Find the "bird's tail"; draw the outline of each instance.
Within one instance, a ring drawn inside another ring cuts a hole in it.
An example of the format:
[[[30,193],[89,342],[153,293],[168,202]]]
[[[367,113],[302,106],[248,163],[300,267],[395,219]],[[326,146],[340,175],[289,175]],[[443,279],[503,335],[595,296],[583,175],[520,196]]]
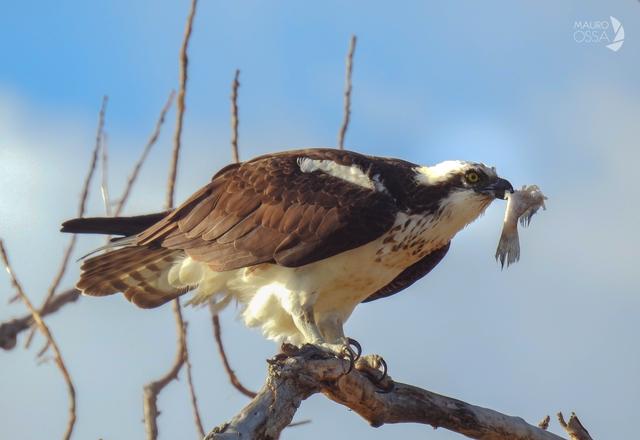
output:
[[[126,217],[106,217],[78,218],[65,221],[62,225],[61,232],[115,235],[121,235],[128,236],[137,234],[156,223],[168,215],[172,211],[166,211],[152,214]]]
[[[104,254],[85,259],[81,267],[81,276],[76,287],[86,295],[101,296],[122,292],[129,301],[142,308],[151,308],[159,306],[190,290],[190,286],[174,286],[169,281],[169,273],[172,267],[185,258],[183,251],[162,248],[152,245],[136,246],[136,235],[164,218],[170,211],[153,214],[129,217],[102,217],[73,219],[63,223],[61,231],[75,233],[92,233],[125,236],[112,240],[111,244],[93,252],[108,249]]]
[[[85,260],[81,267],[82,273],[76,287],[85,294],[95,296],[110,295],[121,291],[129,301],[141,308],[154,308],[174,299],[190,290],[190,287],[177,287],[169,284],[169,272],[173,266],[184,258],[183,252],[179,250],[134,246],[109,251],[104,254]]]

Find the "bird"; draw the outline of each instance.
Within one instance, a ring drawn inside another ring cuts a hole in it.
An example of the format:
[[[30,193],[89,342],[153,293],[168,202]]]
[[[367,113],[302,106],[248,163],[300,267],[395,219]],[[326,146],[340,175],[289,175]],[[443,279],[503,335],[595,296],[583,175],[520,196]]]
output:
[[[241,318],[248,327],[259,327],[267,339],[299,346],[310,344],[335,354],[351,352],[358,341],[345,336],[344,325],[358,305],[396,295],[429,273],[448,253],[453,236],[479,217],[495,199],[502,199],[514,190],[510,182],[498,176],[495,168],[482,163],[454,160],[423,166],[399,159],[371,156],[351,151],[326,148],[311,148],[267,154],[244,162],[229,164],[176,209],[140,216],[79,218],[64,222],[61,231],[72,233],[95,233],[116,236],[101,254],[84,258],[77,287],[84,295],[101,296],[122,292],[127,300],[141,308],[155,308],[193,290],[190,304],[212,303],[218,312],[235,300],[239,307]]]

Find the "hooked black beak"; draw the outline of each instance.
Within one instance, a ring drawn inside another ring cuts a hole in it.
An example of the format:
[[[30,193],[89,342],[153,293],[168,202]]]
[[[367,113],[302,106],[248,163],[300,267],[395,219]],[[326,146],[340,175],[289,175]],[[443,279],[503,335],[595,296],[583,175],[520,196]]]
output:
[[[484,188],[483,193],[488,194],[500,199],[505,199],[506,192],[513,193],[514,191],[513,187],[509,181],[498,177],[495,181],[488,185]]]

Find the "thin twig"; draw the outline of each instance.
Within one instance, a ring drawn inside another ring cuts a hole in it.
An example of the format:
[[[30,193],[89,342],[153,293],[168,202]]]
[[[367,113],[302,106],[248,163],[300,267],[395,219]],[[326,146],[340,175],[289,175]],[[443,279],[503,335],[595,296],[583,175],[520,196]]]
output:
[[[185,361],[186,343],[186,337],[179,299],[175,299],[172,303],[172,310],[175,318],[177,337],[177,348],[174,361],[168,372],[159,379],[151,382],[144,386],[143,405],[144,416],[147,439],[156,439],[158,435],[157,418],[159,414],[157,407],[157,398],[162,389],[168,385],[173,380],[177,379],[178,374]]]
[[[16,346],[18,334],[26,330],[31,328],[34,323],[32,315],[30,313],[22,317],[9,320],[0,324],[0,348],[7,350],[11,350]],[[75,289],[69,289],[58,294],[54,295],[45,308],[39,313],[43,317],[57,311],[63,306],[69,303],[77,301],[81,296],[79,291]],[[20,299],[19,294],[17,299]]]
[[[256,397],[256,393],[248,389],[240,382],[230,364],[222,341],[221,328],[217,310],[214,302],[210,301],[209,307],[212,319],[214,338],[216,342],[219,354],[223,363],[226,372],[232,385],[241,393],[248,397],[252,398]],[[231,104],[231,118],[232,136],[231,140],[232,156],[235,163],[239,163],[238,138],[238,117],[237,92],[239,85],[238,79],[240,71],[237,68],[232,85]]]
[[[97,127],[95,143],[89,170],[85,179],[78,209],[77,216],[81,218],[84,214],[88,197],[90,185],[92,179],[95,171],[104,131],[104,124],[106,108],[108,101],[108,96],[104,95],[99,115],[98,127]]]
[[[187,51],[193,27],[193,23],[197,4],[197,0],[192,0],[183,41],[180,52],[180,66],[179,79],[180,81],[177,99],[177,108],[176,127],[174,135],[174,145],[167,190],[166,208],[171,209],[174,205],[175,184],[177,175],[177,170],[181,145],[181,139],[185,107],[186,86],[188,78],[188,56]]]
[[[95,143],[90,162],[88,171],[84,181],[77,211],[77,217],[82,217],[85,212],[91,183],[96,169],[103,133],[106,108],[108,101],[106,94],[103,98],[99,114],[98,124],[96,134]],[[76,237],[75,233],[71,238],[68,246],[65,252],[60,268],[49,289],[43,305],[44,306],[55,293],[65,273],[76,242]]]
[[[349,49],[346,61],[345,87],[344,90],[344,112],[342,125],[338,137],[338,145],[340,149],[344,149],[344,141],[347,129],[349,124],[351,112],[351,103],[352,81],[353,59],[357,39],[355,35],[351,36]]]
[[[32,325],[30,328],[24,343],[24,348],[27,349],[29,348],[34,337],[36,332],[36,327]],[[48,349],[48,342],[45,342],[45,346],[41,349],[41,351],[46,349],[47,347]]]
[[[108,178],[108,138],[107,133],[103,133],[101,145],[101,153],[102,151],[101,160],[102,165],[101,169],[102,173],[101,186],[101,194],[103,201],[106,216],[111,216],[111,202],[109,193]]]
[[[162,389],[175,379],[188,358],[185,324],[182,316],[180,303],[177,297],[172,303],[172,308],[175,320],[178,337],[178,345],[175,359],[169,371],[158,380],[151,382],[144,387],[143,404],[146,434],[148,440],[155,440],[158,434],[157,419],[159,413],[157,409],[157,398]],[[187,72],[188,62],[187,50],[192,31],[194,18],[196,12],[197,0],[192,0],[180,53],[180,82],[177,101],[177,114],[176,127],[174,135],[174,144],[167,187],[166,208],[171,210],[174,206],[175,187],[181,143],[181,138],[185,107],[186,88],[188,76]],[[196,420],[200,419],[194,389],[190,385],[189,390],[194,410],[194,416]]]
[[[91,158],[88,171],[84,181],[77,211],[77,217],[82,217],[85,212],[91,182],[94,176],[103,137],[105,114],[108,101],[108,97],[105,95],[102,100],[98,121],[94,147]],[[65,274],[78,237],[73,233],[65,250],[61,263],[57,272],[39,309],[39,314],[43,311],[56,292]],[[28,348],[33,336],[33,329],[24,345]]]
[[[63,438],[66,440],[70,439],[76,419],[76,398],[75,389],[70,375],[67,369],[61,354],[59,348],[46,324],[44,322],[40,314],[33,305],[25,293],[14,272],[11,266],[5,249],[2,240],[0,240],[0,256],[14,288],[30,312],[33,319],[43,335],[46,338],[53,350],[56,364],[60,370],[66,383],[69,396],[69,417],[65,433]]]
[[[192,376],[192,366],[190,360],[188,351],[186,345],[186,330],[187,324],[185,321],[184,325],[185,337],[185,342],[184,361],[186,365],[187,380],[194,417],[194,421],[200,438],[204,437],[205,434],[201,418],[198,407],[196,394]]]
[[[214,337],[218,347],[219,354],[222,360],[226,372],[232,385],[241,393],[250,398],[255,398],[256,393],[244,387],[237,377],[229,362],[222,342],[220,322],[218,316],[213,309],[211,302],[210,307],[212,315],[212,320],[214,333]]]
[[[240,70],[236,68],[234,79],[232,84],[231,105],[231,121],[232,135],[231,140],[233,161],[237,164],[240,160],[239,158],[238,139],[238,126],[239,122],[238,115],[238,107],[237,103],[239,83],[239,78]]]
[[[151,150],[158,140],[167,113],[172,105],[175,95],[175,91],[172,90],[169,95],[161,111],[154,130],[147,143],[139,159],[136,163],[129,177],[122,195],[118,201],[114,213],[116,217],[120,215],[129,197],[135,182],[140,172],[142,167],[148,156]]]

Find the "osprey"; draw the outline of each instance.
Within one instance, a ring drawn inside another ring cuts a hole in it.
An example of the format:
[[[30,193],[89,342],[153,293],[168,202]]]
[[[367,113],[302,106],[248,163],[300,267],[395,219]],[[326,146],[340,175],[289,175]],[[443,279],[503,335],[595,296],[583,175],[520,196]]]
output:
[[[77,288],[86,295],[101,296],[121,292],[129,301],[142,308],[157,307],[190,291],[196,291],[190,302],[196,304],[216,300],[220,309],[234,299],[239,303],[243,320],[248,327],[260,327],[267,338],[299,345],[309,342],[339,354],[356,342],[345,337],[342,327],[357,305],[398,293],[431,271],[444,257],[455,234],[480,216],[495,198],[505,199],[505,192],[513,192],[512,184],[497,175],[495,169],[479,163],[460,161],[446,161],[433,166],[420,166],[403,160],[369,156],[344,150],[324,149],[306,149],[265,155],[246,162],[228,165],[217,173],[209,182],[175,210],[135,217],[74,219],[63,223],[62,232],[124,235],[109,246],[106,253],[84,260]]]

